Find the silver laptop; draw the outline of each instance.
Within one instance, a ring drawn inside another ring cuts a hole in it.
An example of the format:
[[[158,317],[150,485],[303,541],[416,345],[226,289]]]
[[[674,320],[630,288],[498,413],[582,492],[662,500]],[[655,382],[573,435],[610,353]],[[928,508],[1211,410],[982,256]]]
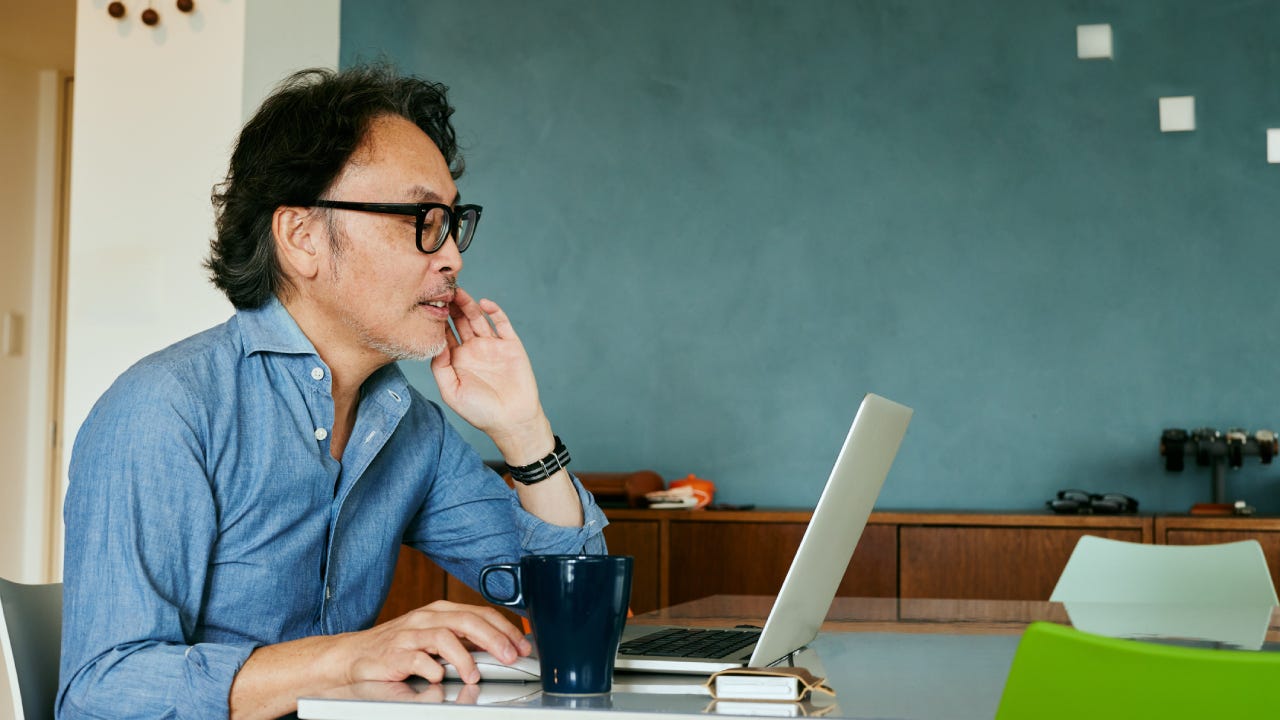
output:
[[[625,671],[706,674],[733,667],[761,667],[774,665],[813,640],[823,622],[904,436],[913,410],[873,394],[866,394],[860,406],[763,630],[628,625],[614,668]],[[710,643],[716,650],[704,654],[696,645]]]

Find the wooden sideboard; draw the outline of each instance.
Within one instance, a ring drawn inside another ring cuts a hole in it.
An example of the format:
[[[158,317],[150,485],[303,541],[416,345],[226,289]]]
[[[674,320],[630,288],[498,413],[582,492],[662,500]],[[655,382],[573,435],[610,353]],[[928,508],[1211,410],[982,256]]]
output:
[[[958,513],[894,513],[889,515],[897,522],[899,542],[898,596],[908,598],[980,599],[1046,601],[1079,538],[1086,534],[1132,542],[1152,542],[1152,517],[1142,516]]]
[[[1047,513],[873,512],[837,592],[839,597],[888,597],[1046,601],[1078,539],[1086,534],[1134,542],[1180,544],[1207,544],[1253,538],[1261,542],[1278,585],[1280,580],[1280,518],[1159,516],[1056,515]],[[635,556],[632,609],[641,613],[712,595],[774,595],[780,587],[812,513],[790,510],[708,511],[606,509],[610,524],[604,532],[611,553]],[[481,604],[480,595],[407,547],[402,552],[393,587],[380,619],[388,619],[438,598]]]

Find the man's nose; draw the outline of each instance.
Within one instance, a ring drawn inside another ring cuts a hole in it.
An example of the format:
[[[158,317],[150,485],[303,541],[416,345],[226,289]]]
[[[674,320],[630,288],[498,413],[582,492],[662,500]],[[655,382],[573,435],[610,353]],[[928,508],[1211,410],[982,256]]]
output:
[[[463,266],[462,256],[451,232],[439,249],[430,255],[434,269],[439,272],[457,274]]]

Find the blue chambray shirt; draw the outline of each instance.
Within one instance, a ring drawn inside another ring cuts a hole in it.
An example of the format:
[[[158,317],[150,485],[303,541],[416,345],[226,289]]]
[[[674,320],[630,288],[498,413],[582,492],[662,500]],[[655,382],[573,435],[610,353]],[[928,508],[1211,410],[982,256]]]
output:
[[[63,635],[57,717],[226,718],[232,678],[255,647],[310,636],[366,629],[373,624],[388,593],[401,544],[410,544],[474,588],[481,567],[529,553],[603,553],[605,519],[589,493],[577,485],[584,511],[584,527],[566,528],[547,524],[523,510],[516,496],[447,422],[439,408],[412,388],[394,363],[375,372],[363,386],[356,423],[340,464],[330,456],[328,434],[334,415],[329,370],[283,306],[274,299],[260,309],[239,311],[225,323],[153,354],[125,372],[96,404],[75,440],[64,512],[66,524]]]

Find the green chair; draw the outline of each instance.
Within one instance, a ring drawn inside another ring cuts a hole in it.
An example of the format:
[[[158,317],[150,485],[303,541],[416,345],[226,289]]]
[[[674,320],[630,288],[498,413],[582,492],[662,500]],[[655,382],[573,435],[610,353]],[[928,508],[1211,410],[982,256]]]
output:
[[[1280,718],[1280,652],[1258,652],[1178,646],[1092,635],[1067,626],[1038,622],[1028,626],[1017,649],[996,716],[997,720],[1111,719],[1156,718],[1175,720],[1182,718]]]

